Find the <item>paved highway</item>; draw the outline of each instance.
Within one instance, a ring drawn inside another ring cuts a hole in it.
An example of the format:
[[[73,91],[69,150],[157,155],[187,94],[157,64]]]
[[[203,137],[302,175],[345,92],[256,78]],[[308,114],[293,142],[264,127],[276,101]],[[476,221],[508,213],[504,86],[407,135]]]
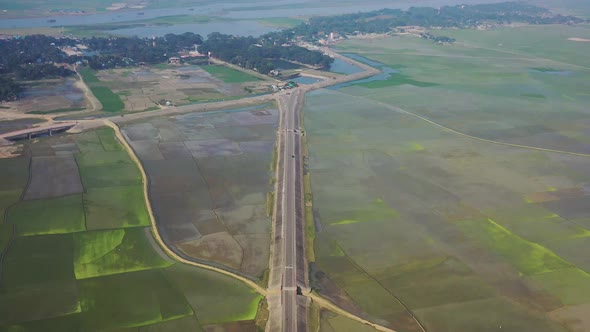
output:
[[[287,332],[297,331],[297,309],[297,289],[298,285],[297,274],[298,269],[297,262],[297,242],[296,197],[301,196],[296,194],[296,173],[296,168],[299,167],[300,156],[298,155],[300,138],[298,126],[300,91],[296,90],[289,94],[283,94],[279,97],[283,114],[280,131],[283,145],[283,177],[281,194],[282,210],[282,224],[281,237],[283,241],[281,270],[282,274],[281,290],[282,294],[282,312],[283,324],[282,331]]]

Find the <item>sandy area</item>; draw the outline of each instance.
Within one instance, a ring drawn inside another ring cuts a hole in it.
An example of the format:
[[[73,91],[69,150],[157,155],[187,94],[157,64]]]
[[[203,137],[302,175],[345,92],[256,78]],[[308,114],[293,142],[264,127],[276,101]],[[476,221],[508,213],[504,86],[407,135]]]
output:
[[[581,42],[590,42],[590,39],[580,38],[574,37],[572,37],[567,39],[570,41]]]
[[[19,156],[22,148],[22,146],[16,146],[12,145],[6,146],[2,146],[2,142],[0,140],[0,159],[5,158],[11,158]]]

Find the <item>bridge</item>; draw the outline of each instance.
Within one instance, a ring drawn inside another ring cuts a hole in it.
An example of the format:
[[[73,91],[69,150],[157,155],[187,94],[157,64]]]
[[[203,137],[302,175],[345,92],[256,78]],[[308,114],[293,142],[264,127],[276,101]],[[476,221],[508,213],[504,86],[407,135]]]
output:
[[[0,140],[13,141],[25,140],[34,138],[39,137],[52,136],[56,134],[64,132],[70,129],[77,124],[73,122],[61,122],[59,123],[55,123],[51,125],[29,128],[8,133],[0,135]]]

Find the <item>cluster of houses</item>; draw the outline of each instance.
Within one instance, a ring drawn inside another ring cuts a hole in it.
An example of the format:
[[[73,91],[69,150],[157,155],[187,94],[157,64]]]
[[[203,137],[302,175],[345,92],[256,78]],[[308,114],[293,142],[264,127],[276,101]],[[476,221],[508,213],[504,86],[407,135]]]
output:
[[[290,81],[286,83],[281,85],[282,84],[276,85],[271,85],[271,87],[274,93],[275,92],[290,89],[292,89],[296,87],[298,87],[298,85],[296,82]]]

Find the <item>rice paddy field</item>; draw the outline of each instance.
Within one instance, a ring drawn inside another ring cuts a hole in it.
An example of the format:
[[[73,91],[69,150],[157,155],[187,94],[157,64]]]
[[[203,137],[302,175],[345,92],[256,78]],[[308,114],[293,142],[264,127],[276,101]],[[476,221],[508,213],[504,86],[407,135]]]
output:
[[[214,65],[169,65],[163,64],[150,67],[143,67],[94,71],[87,69],[82,71],[85,81],[103,105],[103,110],[108,112],[129,111],[140,111],[157,109],[157,102],[162,100],[170,101],[175,105],[183,105],[193,103],[237,98],[253,93],[260,93],[267,92],[269,88],[269,83],[247,74],[230,68]]]
[[[24,90],[20,95],[20,100],[2,103],[3,108],[20,113],[43,114],[48,114],[77,111],[82,110],[87,107],[88,103],[80,86],[80,82],[75,76],[73,77],[22,82]]]
[[[590,248],[590,149],[588,112],[590,72],[585,55],[590,44],[567,40],[571,37],[590,38],[590,28],[565,27],[530,27],[484,31],[439,31],[457,38],[457,44],[443,46],[413,37],[392,37],[374,40],[350,40],[338,45],[339,49],[390,73],[354,84],[307,94],[304,110],[315,223],[315,260],[312,264],[312,287],[350,311],[401,331],[574,331],[590,330],[587,313],[590,308],[590,264],[587,253]],[[343,318],[323,313],[321,331],[338,331]]]
[[[224,266],[255,279],[264,279],[264,274],[268,267],[271,223],[267,210],[267,193],[273,190],[270,167],[275,141],[278,113],[270,104],[249,108],[210,113],[196,113],[167,117],[161,117],[126,125],[121,129],[129,142],[140,158],[149,178],[151,203],[163,238],[173,249],[183,256]]]
[[[176,263],[163,253],[152,238],[142,188],[140,172],[116,139],[110,127],[73,135],[62,135],[25,142],[22,155],[15,158],[0,159],[0,223],[0,331],[233,331],[237,325],[247,330],[256,330],[256,317],[261,296],[240,282],[220,274]]]

